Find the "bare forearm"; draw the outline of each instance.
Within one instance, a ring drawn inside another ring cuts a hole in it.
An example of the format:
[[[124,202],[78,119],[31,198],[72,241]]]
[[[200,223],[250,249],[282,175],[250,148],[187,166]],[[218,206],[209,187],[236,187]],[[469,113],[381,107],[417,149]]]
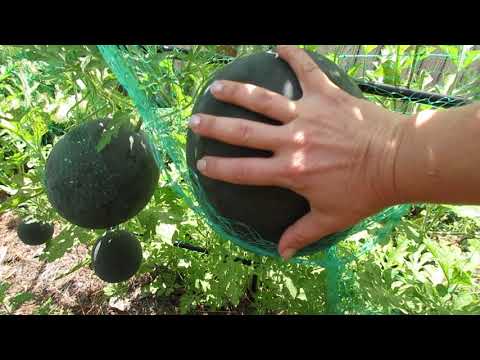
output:
[[[480,102],[467,106],[450,110],[436,111],[425,111],[403,120],[402,130],[397,140],[398,144],[394,162],[394,184],[395,202],[400,203],[426,202],[435,203],[447,203],[480,204]]]

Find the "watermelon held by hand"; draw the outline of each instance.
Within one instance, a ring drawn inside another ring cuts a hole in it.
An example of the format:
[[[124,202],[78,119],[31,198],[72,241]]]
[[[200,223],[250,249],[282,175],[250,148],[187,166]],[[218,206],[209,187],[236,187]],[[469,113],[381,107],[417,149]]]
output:
[[[286,229],[310,210],[309,203],[305,198],[290,190],[278,187],[237,185],[212,179],[200,174],[196,168],[197,161],[205,156],[234,157],[272,157],[272,152],[235,146],[200,136],[189,130],[187,136],[187,163],[190,170],[197,176],[203,195],[196,193],[197,199],[206,198],[218,215],[230,220],[237,234],[245,234],[245,225],[259,234],[266,241],[261,245],[251,236],[237,235],[242,242],[253,244],[272,254],[278,254],[276,248],[281,236]],[[283,95],[292,100],[299,100],[302,95],[301,87],[295,74],[288,64],[273,53],[258,53],[253,55],[237,59],[216,72],[207,84],[202,94],[195,103],[193,113],[203,113],[219,116],[245,119],[273,125],[281,125],[281,123],[265,116],[234,105],[216,100],[207,89],[216,80],[228,80],[256,85]],[[356,83],[342,70],[335,64],[321,54],[308,53],[333,83],[350,94],[359,98],[363,97],[362,92]],[[328,248],[344,237],[339,234],[334,234],[321,239],[296,254],[304,255]]]

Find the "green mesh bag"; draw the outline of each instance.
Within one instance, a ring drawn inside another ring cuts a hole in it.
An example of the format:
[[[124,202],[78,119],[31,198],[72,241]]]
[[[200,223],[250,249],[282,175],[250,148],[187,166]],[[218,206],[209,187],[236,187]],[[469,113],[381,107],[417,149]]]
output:
[[[206,199],[199,182],[187,165],[185,150],[185,135],[188,131],[187,122],[192,113],[194,103],[213,74],[233,58],[218,55],[212,46],[195,46],[188,52],[177,50],[166,52],[158,51],[161,46],[107,46],[99,46],[100,52],[119,82],[133,102],[141,117],[158,165],[169,185],[186,203],[195,212],[206,221],[213,230],[223,238],[246,250],[261,256],[279,257],[276,247],[265,241],[253,230],[220,216]],[[410,205],[402,205],[389,208],[376,215],[366,219],[345,231],[332,235],[334,245],[330,247],[301,252],[291,262],[311,266],[321,266],[327,269],[327,293],[329,312],[334,313],[340,312],[339,306],[350,285],[347,264],[371,249],[378,241],[388,238],[398,222],[410,209]],[[372,234],[361,246],[342,241],[365,230]]]

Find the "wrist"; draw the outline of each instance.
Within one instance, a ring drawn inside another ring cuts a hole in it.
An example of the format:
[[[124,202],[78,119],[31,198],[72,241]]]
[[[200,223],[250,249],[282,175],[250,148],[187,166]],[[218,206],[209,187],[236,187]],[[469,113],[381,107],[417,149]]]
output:
[[[388,188],[391,202],[390,206],[416,202],[417,196],[413,190],[418,189],[415,183],[418,178],[422,162],[419,157],[421,150],[417,148],[418,143],[416,138],[415,125],[418,114],[414,115],[404,116],[398,121],[393,137],[395,145],[392,149],[390,164],[391,177]]]
[[[478,186],[480,182],[479,172],[474,171],[473,165],[477,162],[479,152],[480,122],[480,106],[476,104],[447,110],[426,110],[413,115],[404,124],[404,135],[402,143],[398,150],[395,166],[395,179],[397,203],[416,203],[420,202],[437,203],[468,203],[472,201],[477,203],[479,199]]]
[[[370,159],[370,163],[367,167],[368,176],[370,187],[373,191],[377,210],[387,207],[400,204],[407,202],[407,197],[402,190],[401,181],[403,180],[404,170],[399,167],[403,162],[398,158],[403,155],[403,148],[408,147],[409,139],[409,126],[412,121],[412,117],[397,113],[389,112],[385,112],[380,121],[379,127],[373,136],[372,141],[375,156]]]

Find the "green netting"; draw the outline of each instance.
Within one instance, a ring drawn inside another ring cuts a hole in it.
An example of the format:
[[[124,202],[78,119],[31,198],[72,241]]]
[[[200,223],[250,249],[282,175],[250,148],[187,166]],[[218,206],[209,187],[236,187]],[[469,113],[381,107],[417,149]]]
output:
[[[246,250],[262,256],[278,257],[277,246],[264,240],[254,231],[245,226],[244,231],[240,232],[237,225],[233,231],[232,222],[220,216],[207,201],[197,180],[186,164],[185,149],[185,136],[187,129],[187,121],[196,98],[195,89],[201,89],[215,70],[223,65],[216,54],[207,47],[195,47],[189,54],[177,51],[169,53],[158,53],[156,46],[99,46],[100,51],[111,69],[132,100],[142,119],[160,169],[176,193],[223,238],[232,242]],[[371,249],[379,242],[388,238],[398,222],[410,209],[409,205],[391,207],[343,232],[332,235],[335,240],[344,240],[367,229],[370,235],[363,245],[346,241],[339,241],[336,245],[321,251],[314,247],[300,252],[292,262],[309,266],[321,266],[327,269],[327,294],[328,312],[333,313],[343,312],[342,301],[352,285],[351,275],[347,269],[349,263]],[[174,59],[182,60],[181,69],[176,69]],[[191,77],[196,77],[197,84],[189,85]],[[191,98],[186,94],[185,86],[190,86]],[[171,93],[175,94],[173,102]],[[232,60],[226,56],[227,61]]]

